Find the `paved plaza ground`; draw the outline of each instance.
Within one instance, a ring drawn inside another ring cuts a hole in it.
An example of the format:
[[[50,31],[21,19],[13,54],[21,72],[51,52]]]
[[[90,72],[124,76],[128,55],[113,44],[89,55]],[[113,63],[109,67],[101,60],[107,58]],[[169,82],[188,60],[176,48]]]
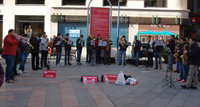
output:
[[[164,83],[161,81],[165,74],[164,70],[155,70],[152,68],[147,69],[143,66],[136,67],[131,65],[121,66],[116,64],[110,65],[99,65],[93,66],[85,64],[79,66],[72,62],[73,66],[63,66],[64,63],[62,61],[62,66],[58,67],[55,66],[55,61],[53,58],[50,62],[53,70],[57,70],[57,78],[53,79],[47,79],[42,77],[43,71],[45,69],[38,71],[31,71],[31,64],[29,58],[26,64],[26,71],[30,71],[17,77],[17,80],[15,84],[4,84],[0,89],[0,107],[80,107],[115,107],[113,106],[120,107],[200,107],[200,87],[196,90],[191,90],[181,89],[178,82],[175,82],[176,88],[170,88],[167,86],[161,87]],[[138,80],[139,84],[135,86],[119,86],[112,84],[107,85],[100,82],[95,85],[85,85],[80,82],[81,75],[99,75],[99,79],[102,74],[117,74],[122,70],[126,75],[131,75]],[[5,70],[5,62],[2,58],[0,60]],[[178,76],[178,74],[174,72],[173,77],[174,81]],[[164,65],[162,69],[166,69],[166,65]]]

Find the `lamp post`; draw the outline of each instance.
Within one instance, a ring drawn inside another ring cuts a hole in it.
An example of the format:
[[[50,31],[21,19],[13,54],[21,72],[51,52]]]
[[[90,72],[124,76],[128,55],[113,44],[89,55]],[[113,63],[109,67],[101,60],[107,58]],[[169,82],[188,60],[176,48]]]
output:
[[[122,0],[118,0],[118,14],[117,27],[117,62],[119,58],[119,25],[120,11],[120,2],[124,1]]]

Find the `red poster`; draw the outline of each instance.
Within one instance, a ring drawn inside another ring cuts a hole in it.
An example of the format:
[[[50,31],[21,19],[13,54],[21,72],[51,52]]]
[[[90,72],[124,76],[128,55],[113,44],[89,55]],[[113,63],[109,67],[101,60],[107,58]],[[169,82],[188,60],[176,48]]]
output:
[[[57,71],[55,70],[45,70],[43,74],[43,78],[56,78],[56,75]]]
[[[82,82],[85,84],[97,84],[98,78],[97,76],[83,76],[82,78]]]
[[[115,84],[116,81],[118,77],[118,74],[104,74],[103,82],[106,83],[110,83]]]
[[[89,32],[95,36],[96,37],[99,33],[102,39],[106,39],[106,36],[109,35],[109,8],[91,8],[91,23],[90,28],[91,32]]]

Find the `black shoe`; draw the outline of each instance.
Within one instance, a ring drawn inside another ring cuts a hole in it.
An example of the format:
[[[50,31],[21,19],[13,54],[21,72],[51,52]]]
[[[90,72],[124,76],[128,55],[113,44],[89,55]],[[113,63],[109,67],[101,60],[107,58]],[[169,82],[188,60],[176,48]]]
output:
[[[40,70],[43,68],[39,67],[35,69]]]
[[[118,64],[121,65],[121,63]]]
[[[159,68],[154,68],[155,70]]]
[[[126,64],[127,63],[124,63],[124,67]]]
[[[70,63],[68,63],[68,65],[73,65]]]
[[[180,86],[184,89],[188,89],[190,88],[186,87],[186,85],[182,85]]]
[[[197,89],[197,87],[190,86],[192,87],[189,88],[193,89]]]

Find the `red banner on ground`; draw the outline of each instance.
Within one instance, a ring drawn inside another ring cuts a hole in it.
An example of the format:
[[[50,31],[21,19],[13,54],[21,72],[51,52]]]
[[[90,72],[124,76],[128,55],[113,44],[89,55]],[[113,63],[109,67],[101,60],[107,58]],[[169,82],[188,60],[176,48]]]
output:
[[[95,37],[99,34],[100,35],[102,39],[106,39],[106,36],[109,35],[109,8],[91,8],[91,20],[90,31],[91,29],[90,33],[94,35]]]
[[[110,83],[115,84],[116,81],[118,77],[118,74],[104,74],[103,82],[106,83]]]
[[[98,76],[83,76],[82,78],[82,82],[85,84],[97,84],[98,78]]]
[[[43,78],[56,78],[56,75],[57,71],[55,70],[45,70],[43,74]]]

